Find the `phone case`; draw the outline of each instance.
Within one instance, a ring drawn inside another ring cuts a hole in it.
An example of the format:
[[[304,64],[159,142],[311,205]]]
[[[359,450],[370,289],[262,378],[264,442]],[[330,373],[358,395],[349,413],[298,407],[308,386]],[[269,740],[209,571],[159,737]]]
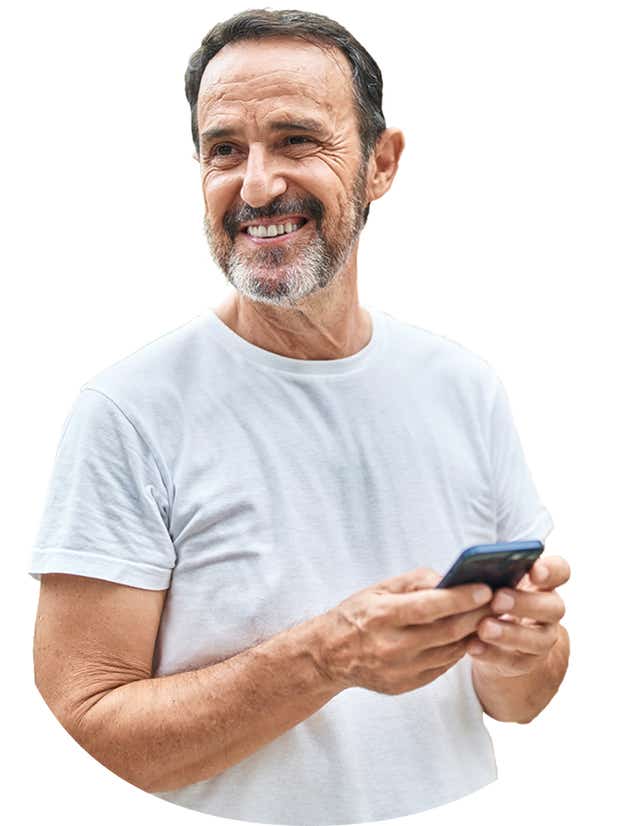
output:
[[[463,551],[436,587],[443,588],[478,582],[487,584],[495,590],[501,587],[515,587],[532,566],[535,561],[544,551],[544,543],[538,539],[473,546]]]

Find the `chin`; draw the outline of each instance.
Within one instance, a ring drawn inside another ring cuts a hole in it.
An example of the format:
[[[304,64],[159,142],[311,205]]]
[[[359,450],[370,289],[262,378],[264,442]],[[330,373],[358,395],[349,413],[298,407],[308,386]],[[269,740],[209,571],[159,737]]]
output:
[[[311,267],[295,266],[267,271],[249,267],[237,265],[228,269],[225,273],[227,279],[238,292],[253,301],[279,307],[292,307],[296,305],[308,296],[320,290],[325,286],[315,273]]]

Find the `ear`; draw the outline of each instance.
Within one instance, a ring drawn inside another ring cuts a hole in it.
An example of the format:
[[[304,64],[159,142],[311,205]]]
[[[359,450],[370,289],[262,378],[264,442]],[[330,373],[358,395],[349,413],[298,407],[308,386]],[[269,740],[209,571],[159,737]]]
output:
[[[405,145],[404,134],[399,129],[391,128],[385,130],[378,139],[373,154],[370,159],[367,184],[368,188],[368,200],[372,201],[379,198],[389,190],[396,173],[400,157]]]

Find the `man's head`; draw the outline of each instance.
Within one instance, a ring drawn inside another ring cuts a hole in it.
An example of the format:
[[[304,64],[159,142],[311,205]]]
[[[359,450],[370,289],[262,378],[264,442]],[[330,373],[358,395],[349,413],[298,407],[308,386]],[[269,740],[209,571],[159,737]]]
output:
[[[186,74],[186,94],[191,107],[192,133],[201,171],[205,209],[204,226],[213,256],[231,283],[251,300],[289,307],[328,284],[341,273],[350,259],[368,215],[369,203],[389,189],[402,147],[402,133],[386,129],[381,107],[382,83],[380,70],[368,53],[343,27],[323,16],[303,12],[254,10],[242,13],[214,27],[191,58]],[[274,225],[266,238],[253,226]],[[278,225],[286,232],[272,239]]]

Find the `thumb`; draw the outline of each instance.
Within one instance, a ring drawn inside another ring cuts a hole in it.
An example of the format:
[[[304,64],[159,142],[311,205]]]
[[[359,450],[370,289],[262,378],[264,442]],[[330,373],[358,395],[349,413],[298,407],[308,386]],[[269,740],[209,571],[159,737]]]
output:
[[[430,588],[434,588],[443,577],[431,568],[417,568],[383,581],[379,584],[382,589],[391,593],[405,593]]]

